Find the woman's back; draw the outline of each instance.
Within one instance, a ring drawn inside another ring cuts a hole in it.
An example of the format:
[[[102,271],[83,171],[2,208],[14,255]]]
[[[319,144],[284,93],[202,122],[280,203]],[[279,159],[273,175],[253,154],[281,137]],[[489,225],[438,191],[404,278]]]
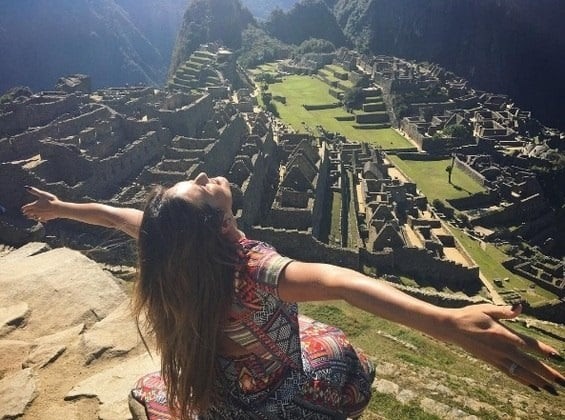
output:
[[[203,417],[232,419],[237,418],[341,418],[357,415],[364,409],[370,398],[370,387],[374,374],[373,366],[364,355],[353,348],[340,330],[298,315],[296,303],[283,302],[278,296],[277,283],[281,272],[291,260],[281,256],[270,246],[264,243],[243,238],[240,242],[240,263],[236,268],[234,276],[234,297],[224,329],[225,338],[218,360],[220,370],[217,379],[221,397]],[[162,405],[150,399],[155,393],[156,375],[152,374],[140,380],[134,392],[135,397],[161,416],[164,409]]]

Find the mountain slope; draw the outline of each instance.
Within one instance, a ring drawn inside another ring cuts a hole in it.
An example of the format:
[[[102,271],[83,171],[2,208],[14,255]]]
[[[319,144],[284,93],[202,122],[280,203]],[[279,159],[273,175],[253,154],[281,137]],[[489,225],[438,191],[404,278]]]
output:
[[[565,91],[565,81],[561,76],[565,63],[565,27],[561,24],[565,18],[565,6],[561,0],[457,0],[360,0],[356,1],[338,0],[333,9],[339,24],[358,47],[374,54],[387,54],[439,63],[448,69],[467,78],[476,86],[483,89],[508,94],[521,106],[531,110],[546,124],[564,127],[562,98]]]
[[[158,3],[171,5],[183,3],[178,0],[163,2],[152,0],[134,2],[107,0],[60,0],[56,1],[38,0],[24,0],[16,2],[0,0],[0,54],[2,61],[0,68],[0,92],[16,85],[26,85],[35,90],[52,88],[59,76],[79,72],[91,75],[94,87],[139,83],[159,84],[163,82],[169,61],[172,42],[176,29],[167,30],[170,40],[152,44],[148,37],[153,27],[156,31],[161,25],[158,14],[153,16],[154,26],[148,25],[142,14],[135,15],[134,10],[156,10]],[[131,16],[119,3],[133,10]],[[164,21],[175,22],[167,17]],[[141,31],[147,28],[147,33]]]
[[[170,76],[175,73],[177,67],[181,64],[197,49],[200,44],[218,41],[228,48],[235,50],[241,47],[243,30],[251,23],[256,23],[250,11],[243,7],[239,0],[192,0],[184,16],[180,31],[174,48],[169,71]]]
[[[286,43],[297,45],[310,38],[325,39],[333,43],[337,47],[346,45],[347,41],[332,12],[324,2],[320,0],[304,0],[295,4],[293,8],[286,13],[280,10],[275,10],[270,16],[265,25],[268,32]]]
[[[267,19],[270,14],[273,10],[278,9],[286,11],[292,8],[294,4],[298,2],[298,0],[241,0],[242,4],[258,19],[263,20]]]

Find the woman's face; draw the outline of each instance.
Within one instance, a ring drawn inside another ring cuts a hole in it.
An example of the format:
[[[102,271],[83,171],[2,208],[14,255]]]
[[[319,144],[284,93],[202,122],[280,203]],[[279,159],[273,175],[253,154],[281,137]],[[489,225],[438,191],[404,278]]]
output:
[[[192,180],[180,182],[176,184],[167,191],[167,194],[182,197],[194,204],[198,206],[205,204],[209,205],[214,208],[220,209],[226,214],[231,214],[232,208],[232,196],[230,186],[228,180],[223,177],[208,178],[207,174],[202,172]]]

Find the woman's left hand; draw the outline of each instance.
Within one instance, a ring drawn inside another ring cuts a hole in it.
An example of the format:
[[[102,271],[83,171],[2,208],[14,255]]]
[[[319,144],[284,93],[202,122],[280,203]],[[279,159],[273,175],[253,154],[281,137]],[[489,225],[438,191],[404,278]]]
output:
[[[555,383],[565,387],[565,377],[555,369],[526,352],[534,352],[544,357],[560,361],[564,360],[554,348],[544,343],[525,335],[515,332],[498,322],[504,319],[513,319],[521,313],[521,305],[509,306],[498,306],[487,304],[481,304],[450,310],[451,314],[443,332],[439,332],[438,337],[458,345],[476,357],[494,366],[513,379],[537,391],[543,389],[551,394],[556,395]]]

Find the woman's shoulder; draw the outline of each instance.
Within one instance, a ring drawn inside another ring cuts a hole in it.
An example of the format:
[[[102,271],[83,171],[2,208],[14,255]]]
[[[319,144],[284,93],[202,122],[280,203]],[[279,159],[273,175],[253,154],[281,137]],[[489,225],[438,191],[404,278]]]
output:
[[[271,244],[261,241],[244,237],[239,240],[240,245],[245,252],[251,252],[268,253],[277,252],[275,248]]]
[[[281,256],[272,245],[262,241],[245,238],[241,238],[240,243],[244,265],[244,271],[247,275],[247,279],[255,282],[277,286],[279,275],[284,268],[292,259]]]

